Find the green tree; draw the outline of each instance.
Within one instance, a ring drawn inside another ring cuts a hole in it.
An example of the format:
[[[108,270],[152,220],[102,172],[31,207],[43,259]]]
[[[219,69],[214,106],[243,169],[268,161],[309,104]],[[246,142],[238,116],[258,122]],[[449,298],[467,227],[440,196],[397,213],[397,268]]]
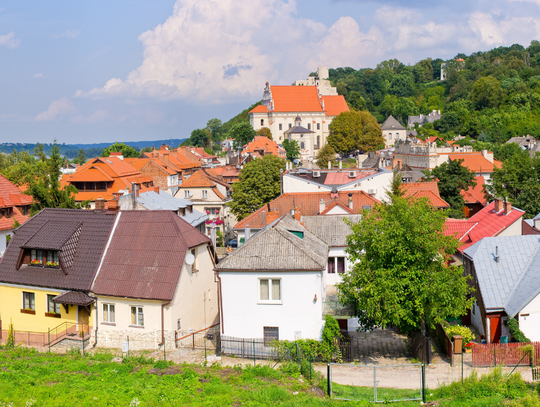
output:
[[[209,131],[211,136],[211,138],[214,144],[219,144],[223,139],[222,121],[216,118],[215,118],[208,120],[205,130]]]
[[[297,141],[295,140],[291,140],[285,139],[282,144],[287,153],[287,160],[292,161],[299,158],[300,156],[300,147]]]
[[[262,128],[256,131],[256,135],[259,136],[261,136],[269,138],[271,140],[273,140],[272,134],[270,129],[267,127],[262,127]]]
[[[109,157],[111,152],[121,152],[124,157],[129,158],[131,157],[134,158],[138,157],[141,154],[136,149],[130,146],[123,143],[116,142],[108,147],[102,150],[102,157]]]
[[[490,108],[498,107],[502,100],[503,96],[503,91],[498,80],[494,77],[490,75],[479,79],[476,81],[471,90],[470,98],[477,109]]]
[[[63,160],[60,154],[60,148],[55,141],[51,149],[50,157],[45,161],[46,171],[36,176],[33,174],[28,174],[22,178],[27,187],[25,193],[32,196],[33,200],[30,210],[32,215],[44,208],[80,208],[86,206],[86,202],[79,204],[76,202],[74,196],[78,191],[74,186],[68,185],[61,188],[60,181],[62,174],[60,170]]]
[[[494,172],[491,176],[491,183],[486,185],[486,191],[492,196],[507,199],[516,207],[526,211],[526,217],[531,218],[540,212],[540,155],[538,154],[531,158],[528,154],[514,154],[503,163],[501,168],[495,167]]]
[[[232,201],[228,204],[232,212],[239,221],[255,211],[265,204],[271,201],[280,195],[281,170],[285,170],[285,160],[273,155],[267,155],[260,159],[256,159],[245,165],[240,174],[238,181],[233,184],[232,189]]]
[[[253,140],[257,133],[253,128],[248,122],[241,122],[232,126],[227,135],[227,138],[232,138],[234,141],[234,148],[237,149],[245,145]]]
[[[73,160],[73,162],[80,165],[84,165],[85,164],[87,160],[84,150],[81,148],[78,153],[77,157]]]
[[[155,150],[154,146],[152,145],[153,146],[148,146],[141,149],[140,151],[141,155],[143,153],[151,152]]]
[[[328,142],[337,153],[348,153],[360,149],[365,152],[373,151],[385,144],[382,136],[382,132],[375,118],[371,113],[364,111],[347,111],[341,113],[333,119],[330,125],[330,133],[328,137]]]
[[[2,161],[0,167],[0,172],[9,180],[17,186],[22,186],[26,182],[23,180],[27,177],[39,177],[44,175],[47,170],[45,161],[39,161],[27,151],[25,150],[18,152],[15,148],[12,153],[7,155],[2,155]]]
[[[399,170],[396,166],[393,171],[393,176],[392,181],[390,187],[390,189],[386,190],[388,196],[391,204],[393,199],[400,198],[404,196],[404,192],[402,186],[403,185],[402,178],[400,174]]]
[[[397,117],[401,118],[402,122],[406,123],[409,116],[418,115],[418,110],[415,104],[411,99],[402,97],[397,99],[393,107],[393,114]]]
[[[35,147],[34,148],[34,156],[40,161],[45,161],[47,157],[44,151],[44,147],[43,144],[37,143]]]
[[[476,186],[475,173],[462,165],[463,159],[445,162],[431,170],[424,171],[427,180],[434,180],[438,179],[438,184],[440,195],[451,207],[448,214],[453,218],[463,218],[464,200],[460,192]]]
[[[403,332],[420,331],[425,332],[425,326],[434,326],[449,317],[455,317],[465,314],[472,305],[473,299],[467,299],[472,290],[468,283],[469,277],[463,277],[463,268],[446,264],[449,256],[456,252],[459,243],[456,238],[444,235],[445,214],[441,211],[434,211],[427,199],[391,197],[392,204],[375,204],[370,211],[364,210],[362,221],[351,225],[352,232],[347,238],[347,252],[353,265],[351,270],[343,275],[343,281],[337,285],[340,301],[344,304],[354,306],[363,329],[371,329],[376,325],[382,326],[395,325]]]
[[[336,158],[336,154],[335,151],[330,144],[326,144],[321,148],[317,154],[316,159],[316,163],[319,168],[327,168],[329,161],[333,164]]]
[[[414,80],[412,76],[407,74],[400,74],[394,76],[391,82],[389,92],[390,93],[398,97],[409,97],[414,95],[415,89]]]
[[[205,129],[196,129],[193,130],[189,139],[185,140],[182,144],[182,146],[186,146],[199,147],[205,148],[209,146],[211,142],[211,135],[209,131]]]

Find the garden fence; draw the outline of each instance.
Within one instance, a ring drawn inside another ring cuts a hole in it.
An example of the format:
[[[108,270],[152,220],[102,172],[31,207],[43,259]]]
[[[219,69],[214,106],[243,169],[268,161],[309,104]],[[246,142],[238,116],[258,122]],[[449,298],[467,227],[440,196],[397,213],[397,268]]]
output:
[[[342,400],[378,402],[425,400],[425,364],[389,365],[362,365],[329,363],[327,369],[328,387],[327,391],[331,398]]]
[[[48,334],[42,332],[22,331],[14,331],[14,345],[21,345],[33,347],[43,347],[47,346],[48,342]],[[0,339],[0,344],[7,344],[9,331],[7,330],[1,330]]]
[[[531,342],[529,343],[514,343],[502,344],[498,343],[488,344],[473,344],[471,348],[472,350],[472,367],[479,367],[512,366],[529,366],[536,365],[540,359],[540,342]],[[524,347],[532,344],[533,350],[533,361],[530,354],[523,349]]]
[[[220,324],[215,324],[211,326],[194,332],[186,331],[175,331],[175,344],[176,348],[206,349],[211,350],[215,350],[218,354],[220,351]]]

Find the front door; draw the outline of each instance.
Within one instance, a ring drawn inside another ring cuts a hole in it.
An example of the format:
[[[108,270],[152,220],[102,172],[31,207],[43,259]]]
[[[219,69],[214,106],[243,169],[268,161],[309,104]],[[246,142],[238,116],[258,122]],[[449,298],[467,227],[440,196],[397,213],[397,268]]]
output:
[[[85,334],[89,334],[89,326],[88,328],[89,320],[89,312],[88,307],[84,306],[78,306],[78,321],[79,327],[78,329],[79,333],[83,330]]]
[[[499,317],[491,317],[490,319],[491,335],[491,342],[494,343],[498,343],[500,342],[501,332],[501,318]]]

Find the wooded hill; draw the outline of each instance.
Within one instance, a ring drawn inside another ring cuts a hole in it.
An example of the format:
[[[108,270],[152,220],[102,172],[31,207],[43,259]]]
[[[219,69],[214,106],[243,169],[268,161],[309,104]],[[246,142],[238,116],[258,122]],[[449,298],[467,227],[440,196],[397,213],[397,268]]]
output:
[[[412,66],[406,65],[395,59],[381,62],[373,69],[338,68],[329,70],[331,83],[352,107],[361,110],[369,110],[381,123],[388,115],[393,115],[405,124],[409,115],[427,114],[433,110],[441,110],[442,118],[431,125],[424,126],[419,135],[441,135],[448,140],[459,134],[483,141],[498,143],[506,142],[511,136],[531,135],[540,137],[540,42],[534,39],[527,48],[517,44],[507,47],[499,47],[486,52],[475,52],[470,55],[460,54],[447,61],[440,59],[424,59]],[[446,80],[440,81],[442,63],[446,63]]]

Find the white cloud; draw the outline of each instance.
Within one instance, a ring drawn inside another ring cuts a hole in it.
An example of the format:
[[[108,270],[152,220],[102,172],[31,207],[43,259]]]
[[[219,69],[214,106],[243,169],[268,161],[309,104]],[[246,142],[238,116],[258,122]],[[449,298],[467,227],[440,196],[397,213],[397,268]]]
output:
[[[92,115],[88,116],[83,116],[79,115],[73,118],[71,121],[75,123],[82,124],[89,124],[94,123],[105,120],[109,117],[107,111],[103,110],[96,110]]]
[[[34,78],[43,78],[44,76],[44,75],[40,73],[37,73],[32,76]]]
[[[11,49],[16,47],[21,44],[20,43],[20,39],[15,38],[15,36],[14,32],[10,32],[10,33],[4,35],[0,35],[0,46],[6,46],[6,47]]]
[[[47,110],[38,114],[35,118],[36,121],[50,121],[55,119],[60,116],[73,112],[77,110],[72,101],[66,97],[61,98],[52,102]]]
[[[480,47],[487,48],[518,43],[527,46],[531,39],[537,38],[540,33],[540,19],[529,16],[525,17],[517,16],[511,16],[502,17],[489,13],[476,12],[471,15],[468,23],[470,27],[475,33]]]
[[[81,33],[81,31],[79,30],[66,30],[65,32],[61,33],[54,34],[51,36],[55,39],[62,38],[64,37],[70,39],[74,39],[78,37]]]

